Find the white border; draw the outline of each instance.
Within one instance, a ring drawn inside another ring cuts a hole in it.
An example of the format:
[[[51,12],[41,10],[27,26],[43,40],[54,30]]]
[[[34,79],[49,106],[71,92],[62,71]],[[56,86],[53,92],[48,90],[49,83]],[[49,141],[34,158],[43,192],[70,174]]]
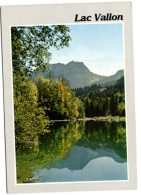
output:
[[[131,7],[131,3],[96,3],[92,4],[90,3],[88,4],[70,4],[50,5],[20,6],[2,7],[2,32],[3,54],[3,73],[4,77],[5,117],[6,148],[7,166],[7,185],[9,193],[26,192],[36,192],[59,191],[97,190],[120,189],[136,189],[136,150],[135,145],[136,141],[135,136],[135,120],[134,97],[134,87],[133,54],[132,31],[132,24]],[[10,44],[11,40],[10,35],[11,30],[11,26],[39,25],[62,24],[73,24],[74,18],[74,13],[78,13],[78,12],[84,15],[102,12],[103,14],[105,13],[124,14],[124,30],[125,44],[124,42],[125,50],[125,65],[126,73],[125,71],[126,85],[126,115],[127,119],[126,122],[126,126],[128,123],[128,151],[129,163],[128,180],[124,181],[120,181],[94,182],[85,182],[53,183],[37,184],[33,186],[32,184],[19,184],[15,185],[14,179],[15,177],[14,150],[13,152],[14,140],[14,136],[12,132],[14,132],[13,108],[12,89],[12,66]],[[55,9],[55,15],[53,14]],[[48,24],[47,19],[49,22]]]

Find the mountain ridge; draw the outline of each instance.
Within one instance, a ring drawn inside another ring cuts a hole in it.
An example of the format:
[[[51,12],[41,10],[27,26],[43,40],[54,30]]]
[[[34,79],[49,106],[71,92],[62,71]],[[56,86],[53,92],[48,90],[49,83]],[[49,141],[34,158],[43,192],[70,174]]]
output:
[[[50,64],[48,67],[48,72],[43,73],[41,72],[39,74],[45,78],[53,77],[53,78],[58,80],[62,77],[66,78],[69,84],[72,89],[77,88],[88,86],[90,86],[93,84],[104,84],[110,82],[116,82],[122,75],[123,77],[123,70],[120,70],[115,73],[115,74],[108,77],[108,76],[99,75],[90,71],[86,65],[85,66],[84,62],[80,62],[70,61],[70,62],[66,64],[60,63]],[[37,77],[34,73],[32,76],[33,79]]]
[[[94,83],[95,84],[99,84],[104,86],[109,85],[111,85],[112,83],[112,85],[116,83],[116,81],[122,77],[123,75],[124,77],[124,70],[122,69],[123,70],[119,70],[114,74],[110,76],[104,78]]]

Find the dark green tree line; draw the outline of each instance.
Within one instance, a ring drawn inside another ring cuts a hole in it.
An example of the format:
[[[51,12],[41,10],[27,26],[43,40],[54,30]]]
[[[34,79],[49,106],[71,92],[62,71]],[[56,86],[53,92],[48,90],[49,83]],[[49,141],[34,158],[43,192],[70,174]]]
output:
[[[118,92],[109,97],[99,97],[95,95],[87,96],[83,98],[83,100],[85,107],[85,113],[86,117],[104,116],[125,116],[125,98],[124,96],[125,95]]]
[[[80,98],[81,98],[84,103],[85,109],[85,113],[86,117],[103,116],[125,116],[125,103],[124,84],[124,77],[121,77],[116,83],[115,85],[111,86],[103,87],[99,85],[94,85],[90,87],[80,88],[74,90],[76,94]]]

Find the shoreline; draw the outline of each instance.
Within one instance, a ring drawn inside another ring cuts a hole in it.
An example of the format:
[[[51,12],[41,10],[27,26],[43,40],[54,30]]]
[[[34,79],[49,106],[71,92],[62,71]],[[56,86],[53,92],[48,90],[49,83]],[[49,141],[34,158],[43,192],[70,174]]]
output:
[[[100,116],[98,117],[85,118],[71,119],[57,120],[50,120],[50,122],[69,122],[84,121],[91,121],[89,120],[96,121],[106,121],[110,122],[114,121],[117,122],[122,121],[126,121],[126,119],[124,115],[123,117],[117,116]]]

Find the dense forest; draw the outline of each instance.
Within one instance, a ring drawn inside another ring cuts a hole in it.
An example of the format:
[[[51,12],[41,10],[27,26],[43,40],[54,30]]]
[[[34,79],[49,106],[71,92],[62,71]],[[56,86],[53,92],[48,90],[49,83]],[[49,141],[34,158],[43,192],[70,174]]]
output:
[[[16,87],[18,87],[18,89],[14,91],[14,100],[15,120],[16,138],[19,142],[23,141],[23,142],[27,140],[28,132],[30,136],[31,132],[33,137],[38,133],[44,133],[49,132],[49,128],[50,120],[57,119],[65,119],[84,118],[85,114],[84,107],[82,102],[79,98],[75,97],[75,95],[67,85],[64,78],[58,81],[51,79],[45,79],[42,77],[38,77],[38,79],[31,81],[25,81],[17,83]]]
[[[76,96],[80,98],[84,104],[85,110],[85,115],[86,117],[105,116],[125,116],[125,102],[124,83],[124,77],[121,77],[116,83],[115,85],[107,86],[103,88],[102,86],[98,85],[93,85],[89,87],[75,89]]]

